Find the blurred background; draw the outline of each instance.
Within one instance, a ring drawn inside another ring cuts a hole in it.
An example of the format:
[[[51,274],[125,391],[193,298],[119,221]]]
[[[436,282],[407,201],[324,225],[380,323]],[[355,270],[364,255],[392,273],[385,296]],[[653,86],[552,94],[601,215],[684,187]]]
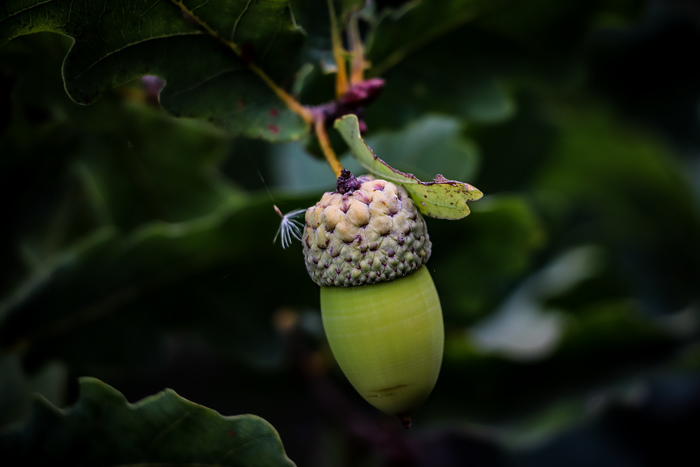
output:
[[[336,182],[329,168],[298,142],[279,144],[230,136],[207,123],[170,117],[157,106],[157,80],[146,79],[113,90],[89,107],[72,103],[62,86],[61,63],[72,41],[49,33],[21,37],[0,48],[0,197],[3,208],[0,255],[0,428],[11,427],[29,417],[31,395],[38,392],[60,408],[76,401],[79,376],[94,376],[114,387],[133,402],[166,388],[226,415],[254,412],[275,425],[290,458],[300,466],[397,466],[630,467],[693,464],[700,425],[700,89],[700,2],[690,0],[385,2],[374,2],[382,15],[364,25],[372,74],[386,79],[384,93],[364,112],[369,146],[392,166],[430,181],[436,173],[475,185],[486,194],[463,221],[427,220],[434,250],[429,266],[442,301],[447,342],[441,376],[431,397],[415,415],[411,431],[367,405],[345,380],[323,339],[317,287],[306,275],[299,242],[286,249],[272,241],[280,221],[272,205],[285,212],[311,205]],[[296,89],[305,105],[332,100],[334,76],[320,65],[329,50],[327,15],[292,1],[299,24],[308,32],[307,65]],[[349,156],[341,160],[352,171],[362,172]]]

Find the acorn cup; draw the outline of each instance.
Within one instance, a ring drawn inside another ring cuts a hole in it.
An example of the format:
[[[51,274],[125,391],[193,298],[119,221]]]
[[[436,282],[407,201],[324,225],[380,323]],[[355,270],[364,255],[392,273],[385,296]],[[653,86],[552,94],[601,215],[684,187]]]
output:
[[[321,286],[321,307],[323,324],[332,352],[344,374],[363,398],[383,412],[398,416],[406,428],[411,426],[411,413],[425,401],[436,383],[441,364],[444,344],[444,330],[439,297],[425,263],[430,258],[431,246],[425,222],[405,189],[390,182],[367,176],[355,177],[344,170],[338,181],[338,191],[325,193],[317,204],[307,209],[302,241],[307,271],[314,282]]]

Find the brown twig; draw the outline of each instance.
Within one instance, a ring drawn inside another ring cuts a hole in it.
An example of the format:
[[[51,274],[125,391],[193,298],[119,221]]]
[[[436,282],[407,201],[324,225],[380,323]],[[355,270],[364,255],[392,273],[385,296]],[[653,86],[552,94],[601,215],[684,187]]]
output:
[[[339,177],[343,169],[342,165],[338,159],[330,143],[325,126],[325,119],[322,114],[318,114],[315,118],[314,123],[314,130],[326,160],[334,173],[336,178]]]
[[[333,4],[333,0],[327,0],[328,7],[331,25],[331,38],[334,58],[336,63],[337,72],[336,73],[336,96],[339,97],[346,93],[348,89],[348,81],[346,63],[346,52],[343,47],[341,37]]]
[[[274,82],[260,67],[253,63],[244,60],[249,69],[262,79],[265,83],[287,106],[291,110],[301,117],[306,123],[311,124],[313,121],[313,117],[310,111],[292,96]],[[210,35],[215,38],[235,53],[239,58],[243,59],[243,50],[239,45],[228,39],[222,36],[183,4],[182,0],[170,0],[177,6],[196,24],[201,27]]]
[[[355,85],[364,81],[364,71],[367,66],[367,63],[365,59],[364,48],[361,38],[357,14],[353,14],[350,19],[348,33],[348,38],[352,55],[350,84]]]

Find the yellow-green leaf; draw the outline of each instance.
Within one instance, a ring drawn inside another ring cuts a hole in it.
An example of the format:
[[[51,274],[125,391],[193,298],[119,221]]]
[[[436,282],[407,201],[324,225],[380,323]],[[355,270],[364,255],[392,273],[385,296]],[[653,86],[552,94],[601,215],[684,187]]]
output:
[[[373,153],[361,136],[357,117],[353,115],[347,115],[335,121],[334,125],[349,146],[354,157],[371,173],[379,177],[403,186],[409,192],[420,212],[425,215],[436,218],[447,219],[460,219],[467,216],[470,212],[467,202],[480,199],[483,195],[480,190],[466,183],[447,179],[438,173],[432,182],[423,182],[412,174],[402,172],[392,167]]]

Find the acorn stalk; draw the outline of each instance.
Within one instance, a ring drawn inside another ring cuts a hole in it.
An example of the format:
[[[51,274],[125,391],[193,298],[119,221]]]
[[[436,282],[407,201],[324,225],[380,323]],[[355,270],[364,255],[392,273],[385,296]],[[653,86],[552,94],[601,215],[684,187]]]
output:
[[[431,247],[426,224],[405,189],[390,182],[368,176],[354,177],[344,169],[338,180],[337,191],[325,193],[320,201],[306,211],[304,231],[302,241],[307,271],[314,282],[321,286],[321,307],[324,329],[332,351],[341,369],[359,394],[375,407],[387,413],[399,416],[406,427],[410,425],[410,414],[425,401],[436,383],[441,364],[444,344],[444,331],[440,303],[434,284],[425,265],[430,256]]]

